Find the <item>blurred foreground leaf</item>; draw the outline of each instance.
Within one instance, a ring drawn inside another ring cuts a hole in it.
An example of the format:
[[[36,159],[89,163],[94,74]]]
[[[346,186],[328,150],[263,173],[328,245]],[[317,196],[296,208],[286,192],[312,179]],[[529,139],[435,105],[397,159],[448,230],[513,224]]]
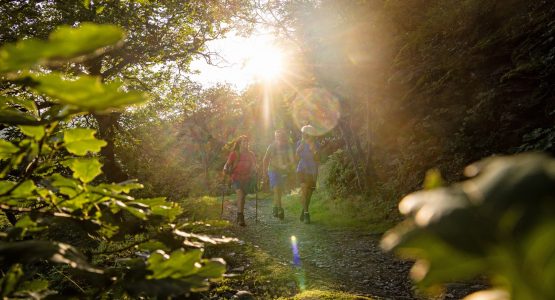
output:
[[[425,288],[454,280],[466,279],[485,274],[490,276],[498,288],[511,292],[513,299],[555,299],[555,243],[555,189],[555,159],[539,154],[522,154],[517,156],[489,158],[467,167],[466,174],[474,178],[447,187],[413,193],[404,198],[399,205],[399,209],[408,219],[386,234],[382,240],[382,247],[386,250],[394,250],[404,256],[417,260],[412,272],[413,278]]]
[[[50,34],[48,41],[44,41],[37,39],[29,39],[20,41],[14,44],[8,44],[0,49],[0,73],[4,73],[27,69],[39,64],[49,64],[57,60],[64,59],[69,59],[78,56],[90,53],[107,46],[112,45],[123,39],[124,35],[121,29],[113,25],[101,25],[89,23],[83,23],[79,27],[75,28],[67,26],[61,26]]]

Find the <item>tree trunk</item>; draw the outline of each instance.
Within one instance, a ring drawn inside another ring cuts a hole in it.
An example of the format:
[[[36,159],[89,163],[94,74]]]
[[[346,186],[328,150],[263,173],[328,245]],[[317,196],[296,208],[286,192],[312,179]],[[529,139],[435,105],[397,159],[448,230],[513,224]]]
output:
[[[117,128],[117,123],[120,113],[116,113],[98,114],[94,113],[93,116],[98,122],[98,130],[99,136],[107,142],[107,145],[101,149],[100,153],[104,158],[102,171],[105,175],[107,180],[113,182],[119,182],[127,180],[128,178],[127,174],[125,173],[117,162],[115,154],[115,144],[114,146],[115,131]],[[97,57],[87,62],[87,67],[91,76],[100,76],[104,82],[104,77],[101,72],[102,66],[102,57]]]
[[[99,132],[99,136],[107,142],[107,145],[101,149],[100,153],[104,158],[102,171],[103,171],[108,181],[113,182],[119,182],[127,180],[128,178],[127,174],[125,173],[117,162],[115,154],[115,148],[114,144],[115,130],[117,127],[117,121],[121,113],[110,113],[108,114],[93,114],[98,123]]]

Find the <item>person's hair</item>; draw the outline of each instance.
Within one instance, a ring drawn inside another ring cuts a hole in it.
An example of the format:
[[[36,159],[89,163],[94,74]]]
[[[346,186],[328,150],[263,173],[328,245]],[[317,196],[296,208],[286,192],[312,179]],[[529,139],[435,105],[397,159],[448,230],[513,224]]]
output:
[[[240,145],[244,139],[248,141],[248,136],[244,135],[240,135],[242,136],[237,137],[234,143],[233,150],[234,151],[239,152],[240,150]]]

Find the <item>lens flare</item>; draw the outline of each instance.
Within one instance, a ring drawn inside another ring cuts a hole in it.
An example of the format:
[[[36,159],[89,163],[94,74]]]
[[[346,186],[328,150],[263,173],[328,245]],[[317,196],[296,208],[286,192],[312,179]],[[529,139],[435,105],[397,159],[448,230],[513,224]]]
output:
[[[312,125],[316,130],[318,136],[323,135],[335,128],[340,118],[340,108],[339,101],[325,89],[317,88],[312,88],[310,89],[305,89],[299,92],[292,105],[293,111],[293,118],[296,125],[299,129],[308,124]]]
[[[303,291],[306,289],[304,268],[302,270],[301,262],[297,240],[296,236],[291,236],[291,245],[293,256],[293,263],[295,270],[295,277],[300,290]]]
[[[300,266],[300,257],[298,248],[297,241],[295,236],[291,236],[291,243],[293,255],[293,262],[295,266]]]

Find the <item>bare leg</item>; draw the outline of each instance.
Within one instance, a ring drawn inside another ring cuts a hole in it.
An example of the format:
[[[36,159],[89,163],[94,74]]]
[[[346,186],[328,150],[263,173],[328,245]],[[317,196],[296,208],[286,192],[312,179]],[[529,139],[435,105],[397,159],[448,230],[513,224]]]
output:
[[[241,189],[237,189],[236,191],[237,199],[237,211],[238,213],[242,213],[244,212],[245,194]]]
[[[311,185],[311,187],[306,187],[306,196],[305,201],[303,207],[304,211],[308,212],[309,207],[312,194],[314,190]]]
[[[239,190],[236,190],[237,200],[237,224],[240,226],[244,226],[246,225],[244,219],[244,210],[245,194],[241,189],[237,189]]]
[[[307,212],[308,210],[309,198],[311,193],[308,191],[310,190],[307,183],[302,183],[301,186],[301,205],[303,209],[303,212]]]
[[[274,207],[278,207],[281,208],[282,206],[281,199],[282,195],[282,191],[281,187],[277,186],[273,189],[274,198],[273,196],[273,203]]]

